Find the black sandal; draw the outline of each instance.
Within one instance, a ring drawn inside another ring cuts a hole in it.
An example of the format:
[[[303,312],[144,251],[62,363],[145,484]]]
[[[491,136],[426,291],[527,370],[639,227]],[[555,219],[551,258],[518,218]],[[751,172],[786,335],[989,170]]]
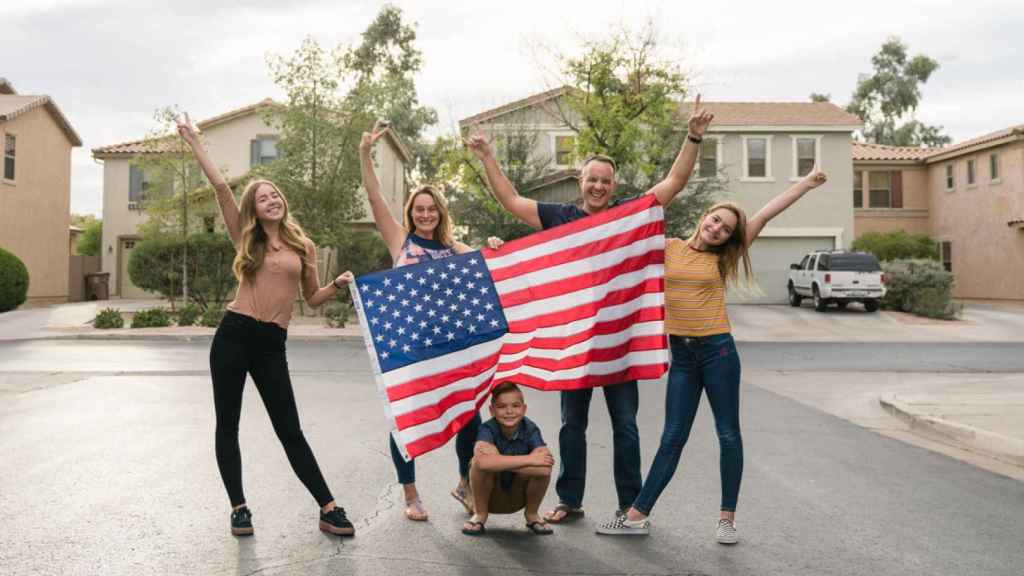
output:
[[[584,517],[585,513],[582,507],[578,508],[574,508],[565,503],[560,503],[553,509],[543,516],[543,520],[549,524],[553,524],[566,523],[574,521]],[[562,517],[558,518],[553,517],[561,511]]]
[[[553,530],[546,522],[542,521],[534,521],[526,523],[526,528],[531,532],[536,535],[549,535],[553,534]]]
[[[471,519],[466,521],[462,529],[462,533],[469,536],[480,536],[486,534],[486,528],[483,522]],[[467,525],[473,527],[467,529]]]

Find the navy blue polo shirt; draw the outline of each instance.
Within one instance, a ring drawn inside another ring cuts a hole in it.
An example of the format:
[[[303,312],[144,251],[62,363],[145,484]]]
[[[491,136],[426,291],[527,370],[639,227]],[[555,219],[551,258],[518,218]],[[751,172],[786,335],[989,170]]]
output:
[[[543,229],[546,230],[553,227],[580,219],[589,215],[580,206],[570,203],[552,203],[538,202],[537,207],[538,215]],[[639,198],[639,195],[612,200],[608,206],[610,208]]]
[[[508,439],[501,431],[500,424],[493,418],[483,423],[479,428],[477,440],[494,445],[502,456],[521,456],[530,454],[538,447],[546,446],[539,427],[531,420],[524,416],[512,437]],[[515,471],[503,471],[499,473],[500,486],[507,492],[510,488],[514,479]]]

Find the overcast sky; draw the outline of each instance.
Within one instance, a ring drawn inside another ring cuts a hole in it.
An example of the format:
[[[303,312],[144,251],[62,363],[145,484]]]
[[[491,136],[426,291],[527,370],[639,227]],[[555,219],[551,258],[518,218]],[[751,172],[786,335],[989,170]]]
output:
[[[694,76],[694,84],[707,100],[744,101],[806,101],[811,92],[829,93],[840,106],[847,102],[860,73],[871,72],[870,58],[889,35],[899,35],[914,54],[922,53],[937,59],[941,66],[924,88],[918,119],[943,126],[956,141],[1024,122],[1024,4],[1018,0],[962,2],[867,0],[846,3],[779,1],[652,2],[447,0],[391,2],[404,10],[407,21],[415,22],[425,65],[417,81],[421,102],[438,110],[442,130],[451,130],[458,119],[553,86],[549,51],[574,52],[585,38],[598,37],[620,23],[636,28],[654,18],[665,44]],[[326,47],[355,42],[383,3],[336,0],[177,0],[169,3],[144,0],[4,0],[0,5],[0,73],[22,94],[51,94],[85,142],[72,156],[72,212],[102,214],[102,169],[91,157],[91,148],[142,138],[153,128],[152,113],[158,107],[177,104],[200,120],[280,93],[267,77],[266,54],[289,54],[309,35]]]

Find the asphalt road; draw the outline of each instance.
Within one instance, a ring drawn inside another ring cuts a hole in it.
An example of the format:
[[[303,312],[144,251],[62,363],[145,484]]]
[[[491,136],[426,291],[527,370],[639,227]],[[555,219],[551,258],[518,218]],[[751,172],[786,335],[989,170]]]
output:
[[[316,531],[315,504],[292,474],[256,394],[250,386],[243,409],[241,439],[247,494],[254,513],[256,537],[238,540],[228,534],[228,506],[213,457],[213,411],[206,362],[208,342],[33,342],[3,343],[0,354],[0,574],[845,574],[1020,574],[1024,561],[1024,484],[876,434],[744,381],[742,413],[746,462],[738,514],[741,543],[728,549],[713,542],[719,495],[717,444],[709,411],[703,406],[677,475],[656,506],[649,538],[622,539],[594,535],[592,523],[606,519],[615,508],[611,468],[611,436],[601,394],[596,394],[591,419],[586,519],[542,538],[526,534],[521,516],[491,516],[487,538],[471,539],[457,531],[465,516],[448,494],[458,478],[451,446],[418,461],[418,484],[432,519],[423,525],[406,521],[386,446],[385,428],[363,348],[356,344],[297,342],[290,346],[290,363],[304,429],[337,499],[355,520],[358,536],[342,541]],[[795,345],[747,344],[740,349],[748,373],[763,369],[862,371],[1024,371],[1021,345]],[[663,382],[642,382],[640,426],[645,473],[655,452],[662,422]],[[529,392],[529,415],[539,423],[551,447],[557,447],[558,395]]]

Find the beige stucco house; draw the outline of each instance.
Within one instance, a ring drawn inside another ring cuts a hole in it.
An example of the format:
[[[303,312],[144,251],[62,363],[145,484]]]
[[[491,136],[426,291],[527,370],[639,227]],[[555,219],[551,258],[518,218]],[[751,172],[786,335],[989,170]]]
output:
[[[858,236],[869,231],[903,230],[930,234],[938,242],[943,265],[955,275],[954,296],[961,298],[1024,300],[1024,125],[1019,125],[939,149],[908,148],[855,143],[853,148],[855,231]]]
[[[27,297],[30,302],[67,302],[69,288],[68,264],[69,248],[71,149],[82,145],[82,141],[51,97],[44,95],[21,95],[5,78],[0,78],[0,141],[3,145],[3,161],[0,167],[0,246],[18,256],[26,264],[30,277]]]
[[[142,201],[147,176],[131,163],[137,155],[161,151],[144,148],[145,140],[140,140],[95,148],[92,156],[104,164],[103,245],[103,272],[110,272],[110,289],[112,295],[124,298],[144,298],[153,296],[132,284],[127,272],[128,257],[140,238],[138,228],[145,220]],[[196,123],[212,159],[231,181],[243,180],[252,167],[270,162],[277,158],[278,129],[266,121],[264,110],[275,103],[270,98]],[[384,195],[388,200],[393,213],[400,218],[405,192],[404,169],[410,158],[407,148],[390,130],[388,136],[378,141],[375,154]],[[371,213],[366,201],[365,214]],[[365,218],[358,223],[369,223],[370,219]]]
[[[817,165],[829,174],[829,181],[771,222],[751,251],[761,294],[731,294],[732,302],[785,302],[789,264],[798,261],[807,252],[814,249],[848,248],[853,239],[854,213],[847,196],[852,185],[851,160],[852,133],[861,127],[860,120],[831,103],[707,102],[703,105],[716,116],[703,142],[695,178],[715,174],[728,180],[724,199],[737,202],[751,215]],[[460,120],[462,130],[480,130],[501,145],[502,134],[532,130],[538,133],[536,154],[549,159],[547,174],[521,192],[542,201],[579,202],[576,159],[572,156],[575,135],[566,119],[575,122],[561,100],[566,88],[554,89]],[[680,118],[686,118],[693,104],[681,103]]]

